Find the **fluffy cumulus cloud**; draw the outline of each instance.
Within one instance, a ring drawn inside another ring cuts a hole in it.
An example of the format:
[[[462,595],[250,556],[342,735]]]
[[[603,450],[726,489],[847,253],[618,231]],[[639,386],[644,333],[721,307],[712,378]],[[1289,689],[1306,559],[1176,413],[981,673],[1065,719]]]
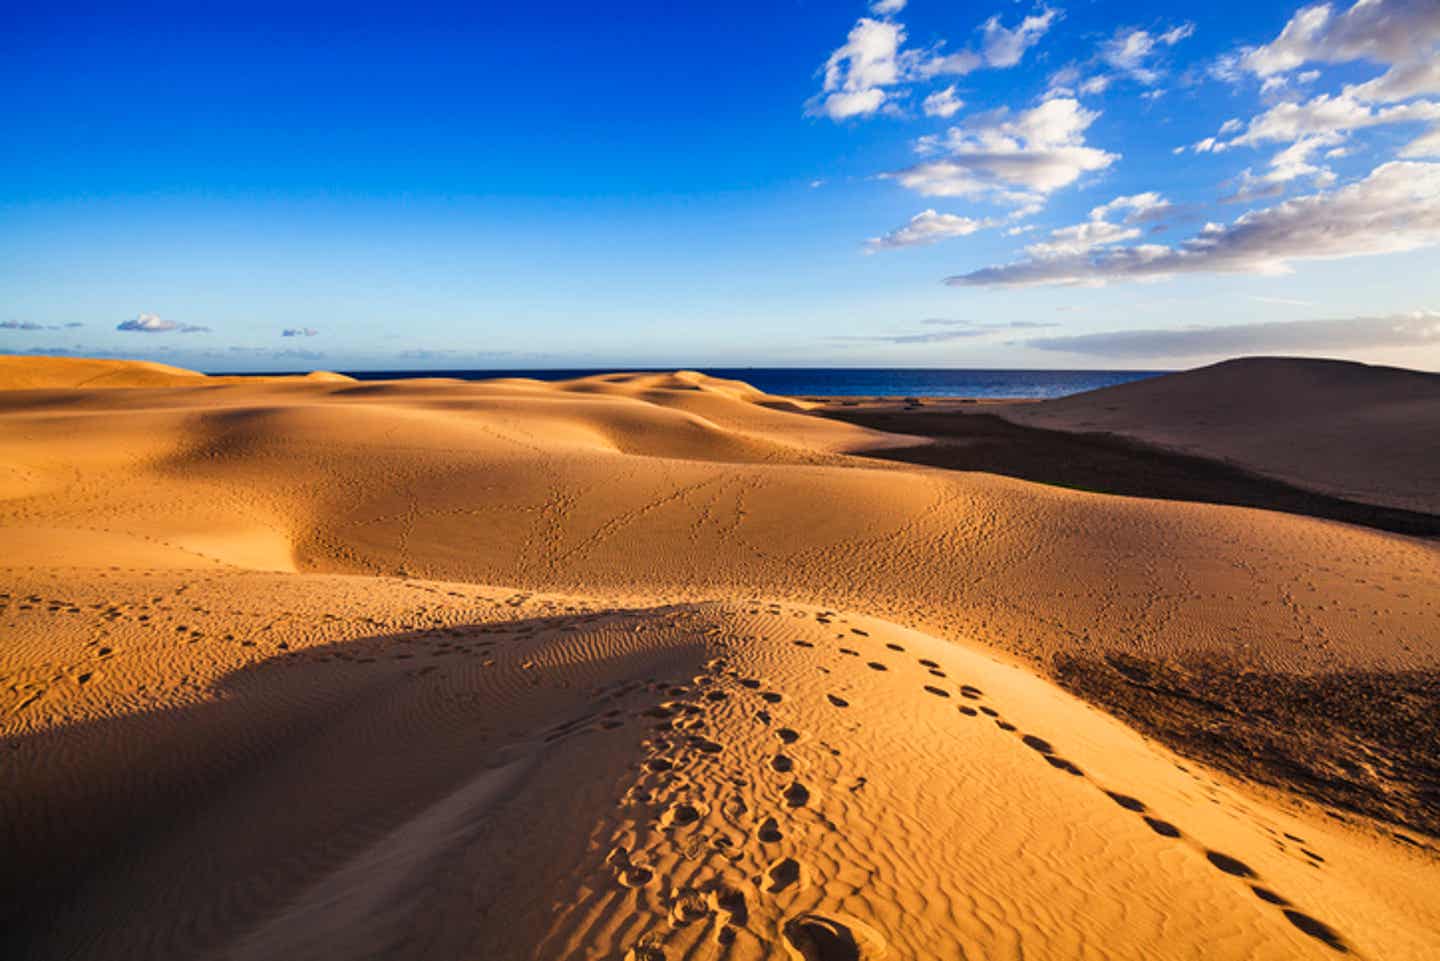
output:
[[[926,48],[905,48],[906,28],[892,17],[903,10],[906,3],[895,0],[877,0],[869,5],[873,17],[861,17],[847,34],[846,42],[829,55],[822,72],[822,90],[805,105],[808,113],[838,121],[899,110],[912,85],[942,77],[965,75],[983,67],[1006,68],[1016,65],[1040,39],[1059,15],[1048,9],[1022,19],[1015,27],[1006,27],[998,17],[992,17],[981,26],[982,40],[978,50],[968,48],[946,53],[943,41]]]
[[[1219,152],[1233,148],[1277,144],[1291,145],[1271,159],[1266,170],[1258,174],[1248,168],[1241,176],[1240,200],[1279,191],[1286,182],[1312,175],[1322,186],[1335,176],[1312,156],[1323,147],[1327,157],[1343,156],[1341,144],[1356,131],[1381,125],[1420,124],[1429,128],[1399,152],[1405,158],[1440,156],[1440,101],[1422,98],[1440,96],[1440,3],[1435,0],[1358,0],[1346,11],[1325,2],[1299,10],[1272,43],[1242,51],[1229,59],[1228,78],[1233,80],[1247,73],[1263,80],[1262,91],[1287,97],[1247,122],[1230,121],[1216,134],[1192,145],[1196,152]],[[1287,92],[1293,83],[1314,83],[1320,71],[1299,69],[1308,64],[1373,63],[1387,68],[1380,76],[1306,99]]]
[[[924,113],[928,116],[939,117],[948,119],[964,107],[964,102],[955,96],[956,87],[952,85],[927,95],[923,102]]]
[[[282,331],[282,337],[313,337],[318,335],[319,331],[314,328],[305,327],[303,328],[287,328]]]
[[[1196,235],[1178,246],[1143,244],[1129,246],[1103,245],[1078,253],[1028,257],[1014,263],[986,268],[947,279],[954,286],[1018,286],[1064,284],[1101,284],[1112,281],[1145,280],[1185,273],[1282,273],[1295,261],[1338,258],[1399,252],[1440,244],[1440,163],[1394,161],[1379,166],[1365,179],[1338,189],[1293,198],[1274,206],[1248,212],[1229,224],[1208,224]]]
[[[850,31],[846,43],[832,53],[825,64],[822,96],[811,103],[811,110],[837,120],[874,113],[885,103],[888,95],[885,88],[898,84],[900,78],[899,49],[905,38],[904,27],[891,21],[861,18]]]
[[[922,138],[918,145],[922,153],[935,155],[914,166],[886,175],[904,186],[926,196],[987,198],[1032,208],[1048,193],[1072,183],[1085,172],[1105,169],[1119,157],[1085,143],[1084,134],[1099,113],[1082,108],[1073,98],[1055,98],[1015,115],[1003,109],[974,117],[940,136]]]
[[[1388,316],[1272,322],[1170,329],[1140,329],[1032,339],[1025,343],[1033,348],[1079,354],[1126,358],[1220,356],[1274,353],[1335,352],[1353,350],[1440,345],[1440,311],[1419,311]]]
[[[945,239],[969,235],[994,224],[993,220],[979,220],[953,214],[939,213],[933,209],[927,209],[911,218],[906,224],[879,237],[873,238],[866,242],[866,251],[873,251],[881,249],[928,245]]]
[[[1027,50],[1034,46],[1049,29],[1058,17],[1058,12],[1046,8],[1038,14],[1025,17],[1015,28],[1006,28],[998,16],[993,16],[982,25],[983,40],[982,48],[985,61],[991,66],[1003,68],[1018,64]]]
[[[1194,24],[1184,23],[1157,34],[1141,29],[1123,29],[1100,47],[1099,58],[1106,65],[1147,85],[1157,83],[1162,73],[1157,63],[1163,51],[1192,35],[1194,31]]]
[[[1108,220],[1119,214],[1126,224],[1144,223],[1158,220],[1170,214],[1175,207],[1159,193],[1151,191],[1133,195],[1120,196],[1091,210],[1090,215],[1092,220]]]
[[[1440,32],[1440,5],[1433,0],[1357,0],[1349,9],[1341,12],[1336,4],[1322,3],[1303,8],[1292,17],[1275,40],[1263,46],[1245,51],[1240,61],[1244,68],[1262,77],[1288,72],[1309,63],[1337,63],[1364,60],[1385,64],[1419,63],[1432,55]]]
[[[157,315],[152,313],[140,313],[136,318],[126,320],[117,325],[117,330],[128,332],[155,333],[192,333],[209,332],[210,328],[198,325],[181,324],[161,318]]]

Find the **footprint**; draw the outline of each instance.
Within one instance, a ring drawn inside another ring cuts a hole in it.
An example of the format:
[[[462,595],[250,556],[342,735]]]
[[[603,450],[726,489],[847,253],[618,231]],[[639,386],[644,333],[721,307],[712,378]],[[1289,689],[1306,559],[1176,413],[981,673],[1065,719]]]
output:
[[[796,640],[792,642],[795,646],[807,648],[813,648],[815,645],[811,642],[803,640]]]
[[[773,894],[783,890],[800,881],[801,871],[799,862],[792,858],[786,857],[775,862],[766,871],[767,884],[766,891]]]
[[[1206,856],[1212,865],[1226,874],[1242,878],[1256,878],[1257,874],[1249,866],[1235,858],[1216,851],[1207,851]]]
[[[693,805],[682,803],[673,806],[665,811],[661,818],[661,825],[665,827],[676,826],[684,826],[696,822],[700,817],[700,811]]]
[[[791,758],[783,754],[776,754],[771,761],[771,767],[778,772],[790,772],[793,768],[793,762]]]
[[[1048,742],[1036,736],[1027,734],[1022,737],[1022,742],[1027,746],[1043,754],[1054,754],[1054,747]]]
[[[859,656],[859,652],[852,649],[842,647],[839,649],[840,653],[850,656]]]
[[[934,695],[941,697],[948,698],[951,696],[949,692],[941,688],[929,685],[925,685],[924,690]]]
[[[871,927],[855,918],[843,914],[828,915],[816,913],[805,913],[787,920],[782,927],[782,935],[787,954],[792,961],[876,961],[887,954],[887,945],[883,937]]]
[[[876,671],[886,671],[889,669],[883,663],[872,661],[867,663],[867,666]]]
[[[827,698],[832,705],[842,708],[849,706],[849,702],[833,694],[826,694]]]
[[[776,731],[777,736],[784,744],[790,744],[796,742],[799,738],[799,733],[789,728],[781,728]]]
[[[776,692],[763,692],[760,696],[765,701],[772,704],[780,703],[783,699],[782,695]]]
[[[777,843],[783,839],[783,834],[778,827],[778,823],[774,817],[769,817],[764,820],[757,830],[756,835],[759,840],[764,843]]]
[[[1292,909],[1286,909],[1282,913],[1294,926],[1306,934],[1324,943],[1329,947],[1341,953],[1348,953],[1348,948],[1337,932],[1319,920],[1303,913]]]
[[[904,650],[903,646],[893,643],[888,643],[885,645],[888,649],[899,652],[903,652]]]
[[[1046,761],[1056,768],[1074,776],[1083,776],[1083,771],[1071,762],[1063,758],[1049,754],[1044,755]]]
[[[1252,887],[1252,890],[1258,898],[1268,903],[1283,907],[1290,907],[1290,902],[1280,895],[1266,888],[1257,885]]]
[[[961,704],[958,709],[964,715],[972,717],[978,716],[978,712],[973,708]]]
[[[799,807],[804,806],[808,803],[810,796],[809,790],[800,782],[794,781],[786,789],[783,796],[790,807]]]
[[[1172,824],[1157,818],[1147,816],[1143,819],[1147,825],[1159,835],[1169,838],[1179,838],[1181,834],[1180,830]]]
[[[932,660],[922,658],[918,659],[918,663],[925,667],[933,669],[939,667],[938,663]]]
[[[1147,809],[1144,803],[1133,797],[1116,792],[1106,791],[1107,795],[1121,807],[1134,812],[1140,813],[1144,813]]]

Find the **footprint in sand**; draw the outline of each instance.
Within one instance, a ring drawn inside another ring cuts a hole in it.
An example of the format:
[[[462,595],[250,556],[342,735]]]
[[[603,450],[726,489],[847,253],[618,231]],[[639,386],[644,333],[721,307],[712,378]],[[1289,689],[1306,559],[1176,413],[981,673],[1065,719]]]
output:
[[[799,738],[799,733],[789,728],[781,728],[776,731],[777,736],[784,744],[790,744],[796,742]]]
[[[806,805],[810,798],[810,792],[800,781],[794,781],[785,790],[783,795],[789,807],[801,807]]]
[[[951,696],[949,692],[941,688],[929,685],[925,685],[923,689],[927,692],[940,697],[947,698]]]
[[[763,843],[777,843],[784,837],[779,828],[777,820],[773,817],[768,817],[759,826],[755,836]]]
[[[783,754],[777,754],[771,760],[770,765],[775,771],[784,773],[793,770],[793,760],[789,757]]]
[[[872,661],[867,663],[867,666],[872,669],[878,671],[885,671],[889,669],[883,663]]]
[[[801,868],[799,862],[792,858],[786,857],[771,864],[766,873],[767,883],[766,890],[770,893],[777,893],[797,883],[801,876]]]
[[[792,961],[876,961],[887,954],[886,941],[877,931],[855,918],[840,914],[829,915],[816,913],[805,913],[787,920],[782,927],[782,935],[787,954]]]
[[[827,694],[826,696],[830,703],[834,706],[842,708],[849,706],[849,702],[833,694]]]

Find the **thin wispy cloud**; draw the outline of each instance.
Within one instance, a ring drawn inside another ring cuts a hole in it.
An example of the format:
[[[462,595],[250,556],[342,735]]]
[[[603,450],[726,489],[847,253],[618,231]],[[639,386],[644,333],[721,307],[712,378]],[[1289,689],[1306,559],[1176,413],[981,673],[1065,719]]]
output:
[[[313,337],[319,334],[318,330],[314,328],[305,327],[303,328],[287,328],[282,331],[282,337]]]
[[[154,333],[195,333],[210,332],[210,328],[202,325],[182,324],[163,319],[154,313],[141,313],[137,317],[126,320],[117,325],[116,330],[127,332]]]
[[[1424,347],[1440,344],[1440,311],[1421,311],[1385,316],[1256,323],[1174,329],[1142,329],[1031,339],[1026,345],[1041,350],[1125,359],[1170,357],[1181,358],[1276,353],[1321,353],[1383,348]]]
[[[866,242],[867,251],[928,245],[950,238],[966,236],[996,224],[993,220],[972,218],[946,213],[939,213],[933,209],[927,209],[914,216],[905,225]]]

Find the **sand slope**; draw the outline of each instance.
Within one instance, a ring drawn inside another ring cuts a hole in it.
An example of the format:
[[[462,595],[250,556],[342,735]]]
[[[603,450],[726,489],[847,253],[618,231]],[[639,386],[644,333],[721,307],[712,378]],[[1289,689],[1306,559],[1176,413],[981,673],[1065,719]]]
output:
[[[159,389],[14,391],[0,395],[0,522],[7,551],[0,561],[0,733],[8,778],[0,796],[7,956],[43,958],[1169,958],[1430,957],[1440,950],[1440,862],[1423,828],[1424,782],[1389,768],[1374,739],[1286,730],[1285,761],[1351,787],[1313,803],[1242,783],[1180,758],[1045,679],[1057,657],[1136,672],[1135,663],[1300,679],[1364,671],[1434,671],[1440,658],[1440,552],[1430,543],[1265,511],[1096,496],[1005,479],[864,461],[845,452],[908,440],[797,413],[782,399],[687,374],[610,376],[573,382],[233,383]],[[1242,717],[1195,702],[1185,722],[1220,739]]]
[[[1030,405],[996,408],[1000,415],[1017,422],[1051,429],[1112,433],[1177,450],[1223,460],[1312,490],[1360,501],[1439,514],[1440,510],[1440,375],[1333,360],[1261,357],[1228,361],[1208,367]]]

